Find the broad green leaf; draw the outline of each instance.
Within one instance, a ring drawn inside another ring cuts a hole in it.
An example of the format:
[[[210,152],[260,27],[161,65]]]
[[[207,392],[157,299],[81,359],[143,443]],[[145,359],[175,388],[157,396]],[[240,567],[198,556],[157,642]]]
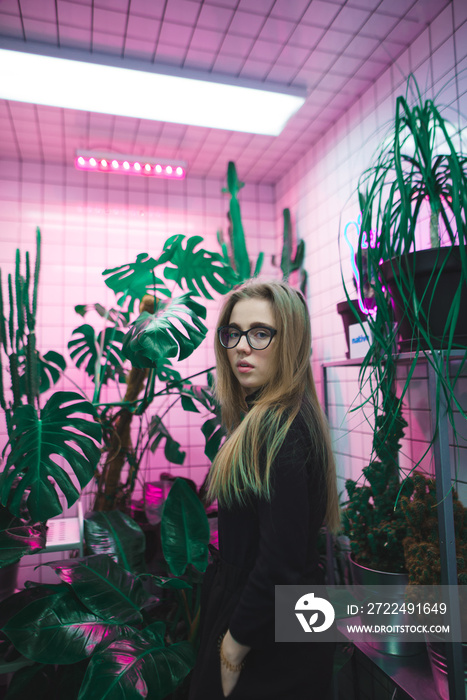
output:
[[[112,327],[108,327],[96,337],[93,327],[88,324],[84,324],[73,330],[72,334],[73,338],[69,341],[68,346],[72,358],[78,368],[83,365],[87,374],[96,382],[96,372],[102,373],[102,369],[105,365],[104,376],[98,378],[104,385],[109,379],[118,376],[125,382],[123,363],[125,359],[122,349],[122,344],[125,337],[123,331]]]
[[[157,586],[164,589],[180,590],[181,589],[192,589],[192,586],[186,581],[182,579],[178,578],[173,578],[161,577],[156,575],[150,574],[143,574],[139,577],[144,579],[148,578],[154,580]]]
[[[158,363],[168,358],[175,357],[179,360],[186,359],[201,343],[207,333],[207,329],[200,319],[206,317],[206,311],[205,307],[194,301],[188,293],[172,300],[165,305],[160,304],[155,314],[143,312],[131,326],[131,330],[127,333],[123,346],[123,352],[135,367],[157,367]]]
[[[2,627],[2,630],[14,644],[17,650],[25,656],[38,662],[49,664],[67,664],[74,663],[90,656],[94,651],[97,645],[110,640],[125,633],[125,629],[115,620],[104,621],[97,615],[86,609],[67,587],[58,586],[25,589],[8,600],[17,598],[16,611]]]
[[[104,270],[103,275],[108,277],[105,281],[106,285],[117,295],[119,306],[123,306],[126,300],[130,299],[130,308],[133,308],[135,301],[140,301],[144,295],[149,294],[156,296],[156,292],[160,292],[166,296],[170,296],[170,293],[163,281],[155,276],[154,270],[158,262],[146,253],[142,253],[137,256],[135,263],[130,263],[114,268]]]
[[[8,528],[0,530],[0,568],[19,561],[24,555],[35,554],[45,547],[46,541],[45,527],[22,524],[15,524]]]
[[[151,596],[145,591],[140,580],[125,569],[115,563],[110,556],[99,554],[87,557],[62,561],[51,562],[47,564],[58,574],[62,581],[69,584],[82,603],[90,610],[104,620],[113,620],[121,623],[130,622],[141,622],[142,618],[140,609],[151,600]]]
[[[43,356],[39,355],[40,393],[45,392],[58,382],[62,373],[66,368],[66,361],[62,355],[54,351],[49,351]]]
[[[213,299],[205,284],[206,281],[214,291],[220,294],[225,294],[232,289],[238,280],[232,268],[226,264],[224,257],[219,253],[208,251],[204,249],[194,250],[204,239],[200,236],[191,236],[186,242],[186,249],[181,246],[186,236],[179,234],[171,237],[165,242],[163,252],[158,261],[158,265],[168,262],[174,267],[167,266],[163,269],[166,278],[174,281],[183,289],[183,281],[190,292],[196,296],[203,296],[208,299]]]
[[[57,491],[58,487],[65,496],[69,507],[77,500],[80,494],[67,472],[60,464],[62,459],[73,472],[82,488],[91,480],[100,457],[101,428],[98,422],[95,408],[79,394],[72,392],[56,392],[49,400],[39,415],[32,405],[21,405],[12,413],[8,445],[10,449],[5,468],[0,477],[0,500],[16,516],[20,517],[23,497],[27,493],[26,505],[32,522],[44,521],[63,512]],[[19,480],[9,501],[15,479]]]
[[[180,443],[174,440],[159,416],[156,415],[152,417],[149,427],[148,436],[150,443],[150,448],[152,452],[155,452],[161,440],[165,439],[164,453],[166,458],[171,462],[178,464],[183,464],[186,454],[186,453],[180,450]]]
[[[145,570],[145,563],[144,558],[146,546],[146,541],[144,533],[139,526],[132,518],[118,510],[103,512],[94,512],[84,520],[84,532],[87,549],[93,554],[100,554],[115,555],[117,563],[126,570],[133,572],[141,572]]]
[[[112,309],[114,308],[107,309],[99,303],[94,304],[80,305],[75,306],[75,311],[83,317],[90,311],[96,311],[99,316],[107,320],[108,318],[113,324],[124,326],[128,325],[130,318],[130,314],[128,311],[124,312],[119,309]]]
[[[210,532],[208,520],[203,505],[197,496],[184,479],[175,479],[163,508],[161,520],[161,539],[164,556],[172,574],[179,576],[183,575],[187,566],[191,564],[200,571],[204,572],[208,562],[208,546],[210,538]]]
[[[195,660],[193,646],[186,641],[166,647],[158,640],[149,635],[145,638],[144,631],[139,634],[135,632],[132,638],[115,640],[102,651],[92,657],[84,680],[78,700],[140,700],[145,697],[154,700],[161,700],[174,691],[193,667]]]
[[[222,439],[226,434],[226,431],[219,417],[217,415],[212,418],[208,419],[203,425],[201,429],[205,439],[205,453],[208,458],[213,461],[219,450]]]

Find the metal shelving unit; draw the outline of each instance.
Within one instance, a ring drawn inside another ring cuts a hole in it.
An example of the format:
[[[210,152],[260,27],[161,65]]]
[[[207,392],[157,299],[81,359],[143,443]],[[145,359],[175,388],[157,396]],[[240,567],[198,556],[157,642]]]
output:
[[[442,580],[442,584],[454,586],[450,600],[451,620],[451,628],[455,633],[460,631],[460,611],[458,594],[453,592],[457,586],[457,571],[454,522],[449,451],[449,441],[446,398],[441,390],[437,396],[437,382],[434,368],[425,355],[421,354],[416,361],[427,363],[428,373],[428,383],[429,405],[434,406],[439,400],[439,412],[430,411],[432,432],[435,437],[432,448],[434,457],[438,510],[438,518]],[[450,700],[466,700],[463,664],[462,644],[449,642],[446,646],[447,660],[447,669]],[[362,358],[328,362],[322,364],[325,410],[327,415],[329,404],[327,370],[330,368],[360,366]],[[448,370],[449,362],[462,359],[464,355],[464,351],[453,351],[448,355],[446,351],[436,351],[443,367],[445,375]],[[397,673],[391,671],[390,663],[385,662],[386,672],[396,683],[402,665],[407,666],[405,658],[395,656]],[[413,353],[400,353],[397,357],[399,364],[410,364],[414,358]],[[360,645],[359,648],[377,663],[374,652],[370,653],[371,647],[364,648],[369,645]],[[417,675],[416,666],[407,672]]]

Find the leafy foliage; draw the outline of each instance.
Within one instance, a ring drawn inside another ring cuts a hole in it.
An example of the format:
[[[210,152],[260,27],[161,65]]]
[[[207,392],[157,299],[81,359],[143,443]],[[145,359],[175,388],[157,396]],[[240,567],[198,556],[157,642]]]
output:
[[[162,512],[161,533],[161,540],[165,558],[172,573],[177,576],[183,575],[188,565],[191,564],[204,573],[207,565],[207,547],[210,537],[209,525],[201,502],[196,494],[191,489],[185,480],[176,479],[169,493]]]
[[[82,365],[89,377],[93,377],[97,374],[101,377],[100,381],[104,384],[116,377],[120,380],[125,381],[123,364],[125,359],[122,349],[124,332],[116,328],[107,328],[96,337],[93,327],[89,324],[84,324],[73,330],[73,338],[68,344],[70,355],[79,369]]]
[[[186,359],[200,344],[207,333],[207,327],[199,320],[206,317],[206,311],[204,307],[193,300],[189,294],[185,294],[163,305],[159,305],[155,314],[143,312],[133,324],[125,339],[123,349],[125,354],[135,367],[156,367],[159,359],[176,357],[180,360]],[[177,320],[185,332],[180,331],[173,319]]]
[[[79,493],[66,471],[56,462],[57,458],[63,458],[77,478],[82,489],[90,480],[100,456],[99,443],[102,431],[96,420],[96,411],[90,403],[74,392],[55,392],[40,413],[31,405],[18,406],[10,418],[9,444],[11,448],[4,471],[0,476],[0,500],[16,517],[21,517],[21,507],[23,495],[27,494],[26,504],[33,521],[45,520],[61,513],[62,509],[54,483],[62,490],[70,507],[78,498]],[[82,413],[92,418],[83,418]]]
[[[141,573],[145,570],[144,559],[146,544],[145,536],[138,524],[129,515],[117,510],[102,512],[94,511],[87,516],[84,522],[85,538],[87,549],[91,554],[110,554],[120,566],[128,571]]]
[[[201,295],[208,299],[213,299],[205,284],[205,280],[214,291],[220,294],[226,294],[239,279],[231,268],[225,265],[225,261],[220,254],[202,249],[194,250],[203,239],[199,236],[192,236],[187,240],[185,249],[181,246],[186,236],[176,235],[171,237],[165,242],[163,252],[158,260],[158,264],[170,262],[164,269],[164,277],[174,281],[183,289],[183,280],[193,296]]]

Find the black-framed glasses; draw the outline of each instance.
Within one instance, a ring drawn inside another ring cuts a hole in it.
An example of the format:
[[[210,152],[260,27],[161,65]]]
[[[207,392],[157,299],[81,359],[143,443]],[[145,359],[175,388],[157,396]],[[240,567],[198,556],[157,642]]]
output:
[[[237,346],[243,336],[246,336],[249,346],[253,349],[258,350],[262,350],[267,348],[276,334],[276,330],[267,326],[261,327],[255,327],[243,332],[234,326],[228,325],[217,328],[218,337],[222,346],[227,349],[231,349]]]

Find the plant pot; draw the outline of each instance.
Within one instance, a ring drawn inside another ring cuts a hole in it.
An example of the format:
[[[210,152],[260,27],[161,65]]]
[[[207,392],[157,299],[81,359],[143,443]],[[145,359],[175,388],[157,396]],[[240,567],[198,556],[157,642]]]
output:
[[[350,555],[349,561],[353,584],[365,587],[365,598],[371,591],[372,587],[389,585],[400,587],[400,594],[394,595],[394,602],[405,602],[404,594],[405,588],[408,584],[408,574],[400,573],[383,572],[363,566],[355,562]],[[424,642],[403,642],[395,635],[387,634],[385,640],[376,640],[368,644],[381,653],[396,656],[412,656],[423,652],[425,648]],[[409,625],[409,617],[405,614],[400,613],[391,617],[390,625]],[[362,624],[374,625],[374,616],[362,617]],[[379,602],[377,590],[375,588],[375,602]]]
[[[426,635],[426,644],[435,687],[437,694],[444,700],[449,700],[449,691],[447,671],[446,644],[443,639],[434,635]],[[467,643],[462,643],[464,683],[467,690]]]
[[[350,326],[354,325],[358,323],[352,308],[356,311],[358,318],[362,321],[366,321],[367,315],[359,309],[358,300],[351,300],[350,304],[347,300],[337,303],[337,310],[342,319],[347,346],[346,358],[350,359],[350,337],[349,332]],[[372,308],[370,299],[365,301],[369,304],[368,308]]]
[[[430,338],[434,349],[444,349],[447,345],[447,339],[443,340],[444,330],[448,314],[462,279],[462,270],[459,246],[449,246],[436,249],[423,250],[386,261],[380,265],[381,273],[394,304],[394,312],[400,336],[399,351],[410,351],[418,346],[418,342],[414,335],[413,325],[405,312],[402,297],[395,280],[401,280],[400,269],[407,276],[413,286],[404,285],[404,293],[409,300],[416,298],[425,315],[417,314],[418,321]],[[465,348],[467,344],[467,284],[463,282],[460,303],[460,310],[453,339],[453,346]],[[427,349],[427,345],[424,339],[420,336],[420,347]],[[438,270],[444,265],[442,272],[437,281]],[[415,307],[414,302],[409,302],[411,310]]]

